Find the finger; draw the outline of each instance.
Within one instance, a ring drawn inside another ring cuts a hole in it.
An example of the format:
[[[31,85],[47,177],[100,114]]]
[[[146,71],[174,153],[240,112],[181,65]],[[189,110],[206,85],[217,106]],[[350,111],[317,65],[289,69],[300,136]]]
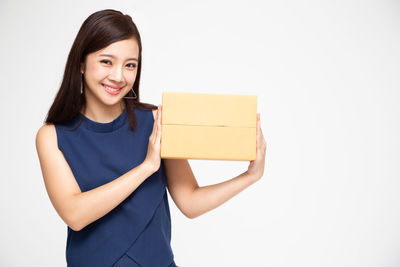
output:
[[[158,137],[159,127],[160,111],[160,106],[158,105],[157,115],[155,123],[156,125],[155,124],[154,135],[154,139],[153,141],[154,143],[157,142]]]
[[[162,120],[162,106],[160,105],[159,113],[158,126],[157,142],[160,142],[161,138],[162,128],[161,124]]]
[[[260,124],[260,138],[264,141],[262,142],[266,143],[265,140],[265,136],[264,138],[263,132],[261,126],[261,121]]]
[[[260,113],[258,119],[258,125],[260,134],[263,138],[262,127],[261,129],[261,124]]]
[[[260,129],[260,135],[262,139],[265,139],[261,128]]]
[[[158,113],[159,115],[158,108],[157,111],[155,119],[153,124],[153,128],[150,138],[150,142],[151,140],[152,144],[154,144],[155,138],[156,133],[157,129]]]
[[[262,150],[266,150],[266,141],[263,134],[261,126],[260,113],[259,116],[259,133],[260,147]]]
[[[157,110],[156,116],[154,120],[152,132],[153,133],[155,129],[158,115],[158,111]]]
[[[160,124],[161,126],[162,118],[162,105],[159,105],[160,111]]]
[[[263,142],[264,137],[263,136],[261,126],[260,113],[258,113],[257,120],[257,145],[258,143],[257,147],[260,148],[262,148]]]
[[[151,133],[149,137],[149,143],[153,143],[153,139],[156,122],[156,119],[155,119],[153,124],[153,128]]]

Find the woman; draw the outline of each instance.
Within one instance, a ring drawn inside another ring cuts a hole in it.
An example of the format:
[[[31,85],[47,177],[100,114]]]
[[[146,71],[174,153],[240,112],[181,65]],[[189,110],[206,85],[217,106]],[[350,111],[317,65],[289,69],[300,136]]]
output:
[[[262,177],[264,171],[266,144],[261,131],[259,114],[257,114],[257,158],[250,163],[247,171],[228,181],[205,187],[199,187],[187,160],[160,159],[161,125],[162,107],[139,102],[139,87],[142,57],[142,49],[140,35],[130,16],[114,10],[103,10],[94,13],[85,20],[79,31],[69,54],[61,86],[49,111],[44,125],[39,129],[36,138],[36,145],[46,189],[53,206],[68,226],[66,259],[69,266],[175,266],[174,257],[170,244],[171,234],[170,214],[166,186],[178,208],[189,218],[194,218],[220,205]]]

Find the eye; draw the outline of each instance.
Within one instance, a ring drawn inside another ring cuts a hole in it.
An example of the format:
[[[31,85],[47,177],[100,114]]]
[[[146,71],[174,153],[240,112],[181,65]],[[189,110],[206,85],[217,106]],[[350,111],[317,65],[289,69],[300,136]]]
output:
[[[111,61],[109,60],[102,60],[99,62],[109,65],[111,64]]]
[[[134,63],[128,63],[127,66],[129,68],[135,68],[138,66]]]

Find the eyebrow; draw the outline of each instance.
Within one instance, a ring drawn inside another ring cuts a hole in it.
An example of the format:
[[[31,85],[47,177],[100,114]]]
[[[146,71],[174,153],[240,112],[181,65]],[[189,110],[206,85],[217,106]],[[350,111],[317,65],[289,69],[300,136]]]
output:
[[[115,58],[115,56],[108,54],[101,54],[98,56],[103,56],[108,57]],[[138,59],[136,58],[129,58],[126,60],[131,60],[138,61]]]

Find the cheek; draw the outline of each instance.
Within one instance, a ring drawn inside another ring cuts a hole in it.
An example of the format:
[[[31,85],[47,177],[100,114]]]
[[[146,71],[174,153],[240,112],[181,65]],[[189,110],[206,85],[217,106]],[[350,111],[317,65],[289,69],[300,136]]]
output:
[[[99,64],[94,64],[87,67],[87,73],[90,78],[93,82],[100,81],[106,78],[109,73],[108,73],[107,69],[103,67]]]
[[[133,86],[133,82],[134,83],[136,79],[137,71],[133,71],[135,72],[131,72],[127,73],[126,78],[126,80],[128,84],[132,84]]]

